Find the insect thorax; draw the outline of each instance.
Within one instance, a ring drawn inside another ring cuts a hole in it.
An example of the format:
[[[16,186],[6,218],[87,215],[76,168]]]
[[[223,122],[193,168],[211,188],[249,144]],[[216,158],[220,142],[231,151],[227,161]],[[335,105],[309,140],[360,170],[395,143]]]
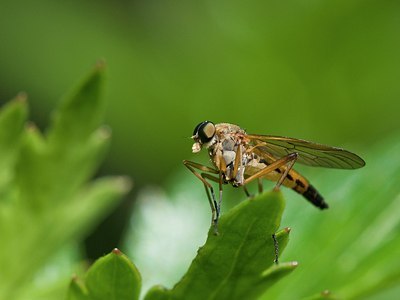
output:
[[[235,186],[239,186],[243,184],[244,180],[244,176],[245,168],[248,159],[248,155],[246,152],[246,147],[239,134],[233,133],[226,133],[217,137],[216,142],[209,147],[209,155],[213,163],[219,170],[223,171],[224,181],[231,183]],[[235,177],[234,175],[235,161],[238,150],[240,146],[240,155],[238,163],[238,169]]]

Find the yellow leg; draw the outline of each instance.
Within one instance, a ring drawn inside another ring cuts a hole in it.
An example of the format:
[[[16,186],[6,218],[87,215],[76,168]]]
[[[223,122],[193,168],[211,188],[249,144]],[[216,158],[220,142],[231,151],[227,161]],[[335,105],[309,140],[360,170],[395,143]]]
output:
[[[218,234],[217,226],[219,218],[220,212],[220,205],[222,197],[222,177],[219,171],[209,167],[190,161],[184,160],[183,163],[204,185],[212,213],[212,224],[214,227],[214,234]],[[218,202],[217,202],[213,187],[206,179],[210,179],[219,183],[219,189],[220,195],[219,193],[220,198]],[[198,173],[195,169],[215,174],[219,174],[218,178],[206,173]]]
[[[275,161],[263,169],[249,177],[244,181],[244,185],[245,185],[254,180],[257,179],[261,178],[271,172],[278,168],[283,167],[281,166],[287,165],[287,167],[278,181],[275,187],[275,189],[279,189],[280,185],[282,184],[288,173],[293,166],[298,157],[298,153],[290,153],[290,154],[282,158]]]

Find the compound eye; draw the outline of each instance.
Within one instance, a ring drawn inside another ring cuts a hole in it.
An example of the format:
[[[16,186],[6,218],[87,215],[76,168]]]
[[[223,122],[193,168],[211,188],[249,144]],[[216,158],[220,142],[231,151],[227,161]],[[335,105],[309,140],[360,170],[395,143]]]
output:
[[[208,121],[205,121],[197,125],[194,131],[193,136],[197,137],[200,141],[203,144],[208,142],[214,137],[215,133],[215,126],[212,122]]]

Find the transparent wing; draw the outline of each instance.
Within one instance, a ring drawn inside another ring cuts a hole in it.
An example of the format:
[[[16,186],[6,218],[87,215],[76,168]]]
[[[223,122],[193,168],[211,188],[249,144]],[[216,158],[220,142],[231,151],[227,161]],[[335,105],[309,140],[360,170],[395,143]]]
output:
[[[247,136],[251,141],[252,146],[255,146],[258,150],[267,152],[277,158],[280,158],[290,153],[296,152],[299,156],[297,162],[300,163],[311,166],[316,166],[329,168],[348,169],[354,169],[362,167],[365,165],[364,160],[357,155],[353,153],[343,149],[324,145],[311,142],[304,140],[292,138],[276,136],[260,135],[253,135],[251,134]]]

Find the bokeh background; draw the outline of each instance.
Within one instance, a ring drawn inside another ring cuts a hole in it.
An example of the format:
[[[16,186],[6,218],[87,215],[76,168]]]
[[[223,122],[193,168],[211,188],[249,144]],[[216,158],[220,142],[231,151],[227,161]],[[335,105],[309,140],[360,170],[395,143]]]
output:
[[[201,192],[202,187],[182,165],[182,159],[194,159],[206,163],[207,159],[204,153],[195,158],[191,153],[191,136],[194,126],[204,120],[235,123],[254,133],[292,136],[351,149],[363,156],[372,145],[400,131],[400,2],[395,0],[279,1],[105,1],[33,1],[19,0],[0,2],[0,99],[4,103],[22,90],[28,92],[32,120],[42,128],[46,127],[50,113],[62,95],[88,71],[99,58],[107,61],[107,84],[105,96],[108,101],[106,123],[113,129],[113,144],[100,174],[128,174],[135,182],[134,191],[108,219],[86,241],[88,257],[95,258],[118,245],[134,255],[139,243],[145,251],[159,253],[151,243],[145,247],[138,240],[166,235],[173,227],[173,234],[188,241],[204,239],[209,219],[207,203],[182,197],[181,205],[163,207],[171,200],[168,195],[188,184],[191,190]],[[184,209],[200,211],[206,216],[193,226]],[[140,232],[150,222],[164,226],[166,233]],[[171,269],[180,260],[171,259]]]

